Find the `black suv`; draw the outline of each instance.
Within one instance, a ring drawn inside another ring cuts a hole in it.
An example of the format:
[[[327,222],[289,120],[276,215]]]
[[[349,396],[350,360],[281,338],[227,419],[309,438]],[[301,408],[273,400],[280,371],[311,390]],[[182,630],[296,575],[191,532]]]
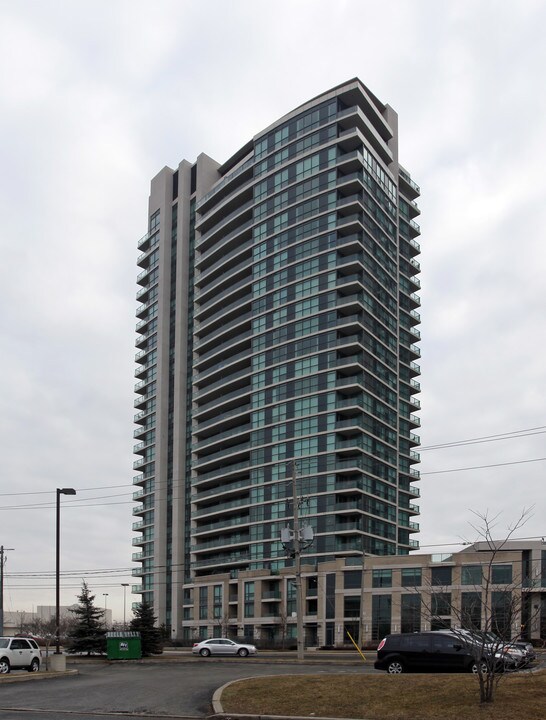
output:
[[[460,638],[455,635],[433,632],[387,635],[378,645],[377,659],[373,667],[394,674],[411,671],[461,672],[459,671],[478,672],[477,663],[471,648]]]

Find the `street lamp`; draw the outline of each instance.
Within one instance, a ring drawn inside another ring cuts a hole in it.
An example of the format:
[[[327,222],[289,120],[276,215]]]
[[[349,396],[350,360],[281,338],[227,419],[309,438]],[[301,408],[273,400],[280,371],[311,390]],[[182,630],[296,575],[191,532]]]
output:
[[[120,583],[123,588],[123,623],[124,631],[126,628],[126,589],[129,585],[129,583]]]
[[[60,495],[76,495],[76,490],[72,488],[57,488],[56,491],[56,621],[55,625],[56,647],[55,654],[60,655],[60,639],[59,635],[60,617]]]

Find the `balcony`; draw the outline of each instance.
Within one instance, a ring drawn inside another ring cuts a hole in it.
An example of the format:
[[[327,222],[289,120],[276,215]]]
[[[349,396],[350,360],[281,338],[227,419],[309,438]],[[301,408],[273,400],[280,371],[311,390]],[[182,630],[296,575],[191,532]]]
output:
[[[208,437],[196,443],[193,443],[194,450],[198,450],[225,439],[241,434],[250,432],[252,428],[251,423],[245,423],[247,424],[237,426],[237,427]]]
[[[250,442],[245,442],[237,445],[222,448],[222,450],[197,458],[193,463],[193,467],[197,470],[208,464],[210,462],[220,459],[243,453],[247,454],[250,450],[251,446]]]
[[[401,181],[402,191],[406,191],[410,199],[412,200],[420,195],[420,188],[418,184],[413,181],[411,177],[407,171],[400,167],[399,170],[399,177]]]
[[[148,232],[138,241],[137,248],[144,251],[148,248],[150,244],[150,240],[154,235],[159,233],[160,228],[161,227],[157,226]]]
[[[253,208],[254,202],[255,201],[251,200],[243,205],[238,205],[232,212],[225,216],[219,213],[217,217],[221,218],[216,224],[200,236],[198,246],[200,247],[205,243],[216,235],[223,235],[227,226],[232,225],[234,220]],[[248,227],[249,222],[239,225],[230,233],[223,236],[226,241],[233,233],[238,231],[242,228]],[[199,232],[207,218],[203,217],[196,225],[196,228]],[[215,245],[211,253],[217,250],[221,245]],[[208,253],[201,256],[205,257]],[[196,264],[199,265],[199,259]],[[209,216],[214,218],[214,215]],[[252,219],[249,224],[252,224]]]
[[[215,185],[213,189],[200,199],[197,204],[197,210],[201,210],[204,205],[222,189],[241,174],[254,165],[254,157],[252,156],[240,166],[227,175]]]
[[[236,463],[229,465],[225,465],[221,467],[193,478],[192,479],[193,483],[202,482],[205,480],[209,480],[241,470],[250,470],[250,460],[245,460],[244,462]]]
[[[215,331],[211,331],[198,339],[194,339],[194,350],[202,349],[208,343],[217,341],[218,337],[243,323],[252,317],[252,312],[248,312],[240,315],[230,322],[224,323]],[[244,336],[248,336],[245,332]]]
[[[226,394],[221,394],[217,397],[201,405],[194,410],[194,416],[202,412],[212,408],[218,408],[225,403],[237,398],[246,399],[248,395],[253,391],[250,385],[246,385]],[[223,414],[222,417],[226,417]]]

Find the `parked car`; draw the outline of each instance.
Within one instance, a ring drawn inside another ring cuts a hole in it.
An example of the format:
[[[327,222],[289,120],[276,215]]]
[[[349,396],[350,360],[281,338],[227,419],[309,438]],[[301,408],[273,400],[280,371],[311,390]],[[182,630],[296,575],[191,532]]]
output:
[[[245,657],[249,655],[257,655],[257,649],[254,645],[238,643],[226,638],[213,638],[193,644],[192,653],[205,657],[212,655],[237,655],[241,657]]]
[[[380,642],[374,667],[392,674],[415,671],[452,672],[478,672],[480,663],[485,670],[490,656],[487,646],[483,647],[481,652],[477,651],[478,645],[470,638],[463,638],[451,631],[430,632],[389,635]],[[510,655],[495,654],[495,661],[501,670],[507,667],[516,667],[517,664]]]
[[[25,669],[31,672],[36,672],[39,670],[41,661],[41,652],[36,641],[30,638],[0,637],[0,674],[4,674],[9,673],[11,669]]]
[[[508,652],[517,653],[521,653],[522,659],[522,665],[528,665],[536,659],[536,652],[533,646],[530,642],[523,640],[503,640],[493,633],[487,632],[485,635],[487,639],[493,646],[498,647],[506,648]]]
[[[511,643],[510,642],[510,647],[514,647],[521,650],[523,652],[525,660],[525,664],[528,665],[533,662],[536,658],[536,652],[534,646],[530,642],[524,641],[516,641]]]
[[[485,647],[488,653],[494,655],[503,662],[506,668],[510,669],[514,667],[523,667],[528,665],[536,658],[536,654],[532,645],[523,641],[516,641],[504,640],[490,632],[483,632],[476,630],[471,630],[460,628],[453,628],[434,632],[449,633],[461,638],[464,642],[468,642],[479,647]]]
[[[23,637],[35,641],[39,647],[47,647],[48,643],[45,638],[29,633],[19,633],[14,636],[19,638]]]

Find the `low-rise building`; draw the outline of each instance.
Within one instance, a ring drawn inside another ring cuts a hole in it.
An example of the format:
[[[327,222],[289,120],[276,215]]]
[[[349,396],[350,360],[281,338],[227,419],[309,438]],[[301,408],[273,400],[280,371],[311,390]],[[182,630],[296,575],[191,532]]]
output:
[[[546,545],[539,541],[528,542],[511,541],[500,544],[494,550],[485,542],[475,543],[456,553],[345,557],[308,566],[302,557],[303,618],[306,646],[340,646],[349,643],[349,634],[358,639],[361,620],[363,643],[375,643],[388,633],[425,631],[449,627],[467,626],[535,640],[546,637]],[[220,635],[283,643],[296,636],[296,591],[294,566],[273,571],[233,571],[199,578],[185,593],[182,625],[178,634],[187,641]]]

